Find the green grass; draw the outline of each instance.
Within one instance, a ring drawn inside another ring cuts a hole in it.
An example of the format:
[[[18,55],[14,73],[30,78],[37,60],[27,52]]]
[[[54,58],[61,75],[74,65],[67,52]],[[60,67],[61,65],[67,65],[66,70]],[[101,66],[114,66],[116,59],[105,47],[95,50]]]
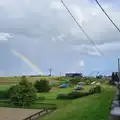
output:
[[[18,83],[20,79],[20,76],[15,76],[17,77],[13,76],[6,77],[2,76],[4,77],[0,77],[0,90],[6,90],[7,89],[14,84]],[[27,76],[28,81],[33,83],[37,80],[44,79],[48,80],[54,85],[52,86],[56,86],[60,85],[60,81],[59,81],[57,76],[38,76],[34,77],[36,76],[33,77]]]
[[[57,98],[56,100],[57,94],[62,93],[67,93],[73,91],[72,89],[74,89],[72,88],[76,86],[74,84],[73,86],[66,88],[55,88],[50,91],[51,92],[45,93],[37,93],[37,96],[41,97],[45,97],[45,100],[37,100],[36,103],[35,103],[29,107],[34,108],[47,108],[53,106],[48,104],[56,104],[58,108],[60,108],[66,106],[66,105],[71,103],[71,100],[66,100],[68,101],[64,100],[65,101],[61,100],[57,100]],[[7,100],[0,100],[0,106],[3,107],[14,107],[14,106],[8,103]],[[9,88],[9,85],[1,85],[2,87],[1,86],[0,90],[5,90]],[[85,86],[84,89],[84,91],[86,91],[92,86]]]
[[[62,107],[58,109],[52,113],[47,116],[46,116],[40,119],[43,120],[54,120],[52,119],[57,120],[107,120],[108,118],[109,108],[114,92],[113,87],[109,86],[103,86],[102,93],[98,94],[96,94],[81,98],[75,100],[71,100],[71,102],[65,106]]]
[[[74,85],[70,86],[72,87],[64,88],[60,88],[52,89],[50,92],[46,93],[39,93],[36,95],[41,96],[45,96],[45,97],[47,100],[52,99],[50,100],[56,99],[57,94],[61,93],[65,93],[72,92],[74,87],[76,86]],[[84,86],[83,92],[84,91],[88,91],[91,86]]]
[[[52,86],[58,86],[60,83],[59,77],[55,76],[30,76],[32,77],[28,76],[27,77],[28,81],[34,83],[36,80],[45,79],[49,81],[54,85]],[[6,77],[2,76],[1,78],[0,76],[0,85],[3,85],[3,86],[6,85],[12,86],[10,85],[15,84],[19,82],[21,77],[19,76],[10,76]],[[0,87],[1,90],[1,86]]]
[[[10,88],[11,85],[7,84],[6,84],[1,85],[0,83],[0,91],[4,91]]]
[[[42,93],[36,94],[40,96],[45,96],[46,98],[45,100],[41,100],[35,101],[37,102],[33,104],[28,108],[33,108],[37,109],[44,108],[50,108],[54,106],[49,104],[56,104],[57,106],[57,110],[48,115],[41,118],[41,120],[48,120],[52,119],[57,120],[107,120],[108,118],[109,108],[114,92],[114,91],[113,87],[107,85],[103,85],[102,89],[102,93],[98,94],[96,94],[88,96],[73,100],[56,100],[56,98],[57,94],[62,93],[67,93],[72,91],[73,86],[66,88],[58,88],[54,89],[47,93]],[[3,107],[16,107],[9,104],[8,104],[7,100],[0,100],[0,106]],[[88,91],[88,89],[92,86],[90,85],[91,86],[86,86],[84,87],[84,91]],[[2,89],[6,88],[9,86],[4,86],[0,88]]]

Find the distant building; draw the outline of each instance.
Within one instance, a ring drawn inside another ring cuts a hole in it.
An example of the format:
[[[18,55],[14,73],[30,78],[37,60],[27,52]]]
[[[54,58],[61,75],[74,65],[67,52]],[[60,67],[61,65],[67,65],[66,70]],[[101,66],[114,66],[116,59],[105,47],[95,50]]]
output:
[[[82,73],[66,73],[65,76],[68,77],[82,77]]]

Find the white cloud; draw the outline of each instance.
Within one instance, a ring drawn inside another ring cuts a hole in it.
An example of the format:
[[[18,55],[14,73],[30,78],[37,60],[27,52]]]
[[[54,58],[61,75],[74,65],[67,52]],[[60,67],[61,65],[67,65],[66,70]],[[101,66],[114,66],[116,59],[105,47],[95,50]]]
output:
[[[56,40],[52,35],[52,42],[56,42]]]
[[[0,32],[0,41],[7,41],[9,38],[14,37],[12,36],[8,33],[6,33]]]
[[[64,8],[60,1],[53,1],[50,6],[50,8],[55,9],[63,10]]]
[[[60,41],[64,41],[64,37],[66,37],[62,34],[63,35],[58,36],[58,38]]]
[[[70,72],[83,72],[83,71],[85,67],[84,60],[80,60],[76,62],[72,67]]]
[[[87,20],[89,20],[85,14],[83,14],[83,12],[81,8],[77,5],[71,5],[71,7],[70,7],[72,11],[72,12],[81,25],[85,24],[85,23],[89,21]]]
[[[95,52],[88,51],[88,55],[95,56],[102,56],[101,53],[97,52],[99,51],[93,51]]]
[[[80,62],[78,65],[79,67],[84,68],[84,60],[80,60],[79,62]]]

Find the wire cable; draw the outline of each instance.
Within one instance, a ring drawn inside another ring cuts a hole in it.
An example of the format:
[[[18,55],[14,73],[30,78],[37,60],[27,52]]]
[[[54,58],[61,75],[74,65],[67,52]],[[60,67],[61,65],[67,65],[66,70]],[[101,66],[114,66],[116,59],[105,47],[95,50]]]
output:
[[[72,14],[68,8],[63,1],[64,0],[61,0],[62,3],[71,16],[74,20],[78,26],[82,31],[88,39],[93,45],[99,53],[103,56],[103,54],[99,49],[94,43],[84,30],[81,26],[76,19]]]
[[[118,27],[109,16],[105,11],[98,1],[96,0],[95,0],[96,2],[104,13],[114,26],[120,33],[120,29]]]

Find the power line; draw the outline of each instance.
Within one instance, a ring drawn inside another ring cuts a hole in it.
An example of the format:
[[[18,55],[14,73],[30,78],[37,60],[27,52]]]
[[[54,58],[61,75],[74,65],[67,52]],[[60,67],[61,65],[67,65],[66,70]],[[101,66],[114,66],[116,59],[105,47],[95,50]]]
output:
[[[81,26],[76,19],[72,14],[68,8],[63,1],[64,0],[61,0],[62,3],[71,16],[74,20],[78,26],[82,31],[88,39],[93,45],[99,53],[103,56],[103,54],[99,49],[94,43],[84,30]]]
[[[96,2],[104,13],[111,22],[120,33],[120,29],[118,27],[109,16],[105,11],[98,1],[96,0],[95,0]]]

